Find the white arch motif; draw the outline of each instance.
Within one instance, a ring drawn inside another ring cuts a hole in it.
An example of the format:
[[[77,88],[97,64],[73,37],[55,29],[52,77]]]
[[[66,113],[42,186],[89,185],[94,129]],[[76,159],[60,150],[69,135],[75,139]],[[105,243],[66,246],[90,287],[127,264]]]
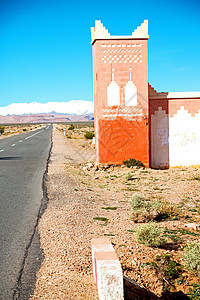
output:
[[[119,106],[120,104],[120,88],[116,82],[115,82],[114,78],[114,74],[112,74],[112,80],[107,88],[107,100],[108,106]]]
[[[131,71],[130,74],[130,79],[126,85],[125,88],[125,106],[137,106],[137,88],[131,79]]]

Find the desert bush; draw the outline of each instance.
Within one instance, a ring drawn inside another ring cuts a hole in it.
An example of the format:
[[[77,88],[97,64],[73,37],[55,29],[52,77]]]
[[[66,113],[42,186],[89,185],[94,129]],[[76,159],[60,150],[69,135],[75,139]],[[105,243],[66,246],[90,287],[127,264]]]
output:
[[[25,128],[22,129],[24,132],[28,130]]]
[[[189,293],[187,294],[189,297],[189,299],[198,300],[200,299],[200,284],[194,283],[192,284],[192,288],[189,288]]]
[[[130,202],[131,206],[133,210],[137,210],[143,208],[147,207],[146,206],[146,201],[144,197],[140,195],[136,194],[132,197],[132,198]]]
[[[133,174],[129,172],[127,173],[126,173],[123,175],[125,180],[126,181],[131,180],[131,179],[133,175]]]
[[[180,272],[181,274],[182,269],[180,265],[180,264],[175,261],[171,259],[171,256],[167,254],[162,254],[164,255],[157,255],[156,257],[156,261],[159,267],[160,274],[161,272],[163,276],[163,278],[165,278],[169,281],[170,281],[179,277]]]
[[[172,203],[168,203],[167,201],[162,202],[160,201],[155,201],[155,208],[157,213],[156,220],[171,218],[176,217],[179,215],[179,211],[177,205]],[[157,204],[157,208],[156,206]]]
[[[155,200],[147,199],[143,196],[137,195],[137,194],[133,196],[131,202],[130,200],[130,204],[132,208],[132,213],[130,217],[130,219],[134,221],[135,222],[147,222],[155,220],[160,220],[168,218],[171,218],[178,215],[179,213],[178,209],[176,205],[158,200]]]
[[[131,208],[132,206],[132,213],[130,217],[131,220],[137,223],[138,222],[147,222],[151,221],[155,219],[157,215],[156,209],[155,208],[156,206],[154,202],[147,199],[143,196],[135,194],[132,198],[130,202]]]
[[[93,139],[93,138],[95,135],[93,131],[87,131],[84,136],[86,139]]]
[[[124,165],[125,165],[130,168],[130,167],[134,167],[134,166],[138,167],[142,167],[145,168],[144,164],[140,161],[135,159],[128,159],[130,160],[123,161]]]
[[[147,246],[153,247],[157,247],[162,245],[162,244],[166,242],[165,238],[163,237],[162,236],[162,230],[153,222],[149,222],[151,223],[144,224],[138,227],[135,231],[136,238],[138,242],[143,244]]]
[[[191,180],[195,180],[200,181],[200,175],[196,175],[192,177]]]
[[[4,132],[5,127],[1,126],[0,127],[0,131],[2,135]]]
[[[152,261],[148,263],[146,263],[146,265],[155,270],[158,277],[162,280],[163,284],[163,289],[168,291],[172,288],[173,290],[174,286],[174,280],[178,278],[182,275],[182,266],[171,258],[171,256],[167,254],[162,254],[164,255],[158,255],[156,256],[155,261]]]
[[[130,220],[134,221],[136,223],[143,223],[153,221],[155,218],[155,213],[156,212],[145,209],[139,209],[134,211],[133,211],[130,217]]]
[[[69,130],[73,130],[75,128],[73,124],[72,123],[68,129]]]
[[[185,266],[188,270],[194,273],[200,277],[200,240],[198,241],[194,241],[187,244],[184,249],[184,254],[183,259],[184,257]]]

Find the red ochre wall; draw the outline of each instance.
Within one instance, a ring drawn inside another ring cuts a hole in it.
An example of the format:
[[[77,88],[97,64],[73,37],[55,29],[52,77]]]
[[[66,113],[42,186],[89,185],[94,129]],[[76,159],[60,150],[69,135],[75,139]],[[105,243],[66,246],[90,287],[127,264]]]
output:
[[[143,162],[144,165],[149,166],[149,161],[148,134],[148,129],[145,117],[136,117],[129,121],[122,117],[118,117],[114,120],[99,120],[99,162],[103,163],[122,164],[124,160],[127,160],[131,158],[134,158]]]

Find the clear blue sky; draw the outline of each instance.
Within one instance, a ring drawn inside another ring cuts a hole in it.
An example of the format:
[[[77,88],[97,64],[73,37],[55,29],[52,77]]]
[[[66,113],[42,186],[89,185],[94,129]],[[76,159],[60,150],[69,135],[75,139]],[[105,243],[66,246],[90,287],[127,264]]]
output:
[[[200,0],[170,0],[166,1],[146,0],[117,1],[103,0],[99,1],[35,0],[0,0],[0,106],[5,106],[11,103],[28,102],[37,101],[43,103],[50,101],[93,100],[92,65],[92,52],[90,30],[96,19],[100,19],[112,35],[130,35],[134,29],[142,23],[144,19],[149,19],[149,32],[150,38],[148,43],[149,59],[149,83],[159,91],[200,91]]]

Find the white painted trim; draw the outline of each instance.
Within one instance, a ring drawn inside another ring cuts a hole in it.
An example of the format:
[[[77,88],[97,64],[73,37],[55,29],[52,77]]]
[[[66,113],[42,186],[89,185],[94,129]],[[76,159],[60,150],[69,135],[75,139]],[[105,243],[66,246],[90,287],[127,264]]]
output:
[[[200,92],[169,92],[167,96],[167,98],[200,98]]]

